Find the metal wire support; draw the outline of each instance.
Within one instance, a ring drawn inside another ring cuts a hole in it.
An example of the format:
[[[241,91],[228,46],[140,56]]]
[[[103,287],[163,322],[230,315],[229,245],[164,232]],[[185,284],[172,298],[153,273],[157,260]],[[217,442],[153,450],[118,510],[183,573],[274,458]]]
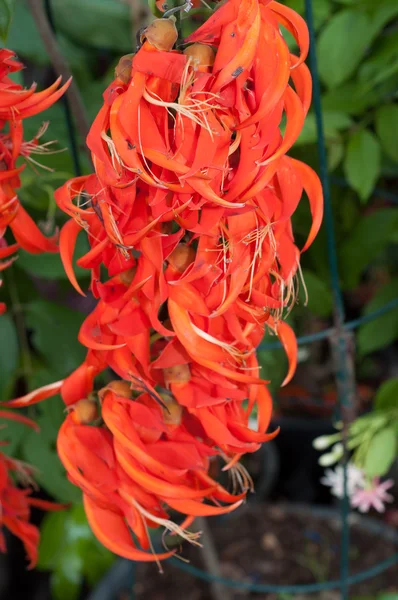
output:
[[[347,484],[347,472],[348,454],[344,432],[347,428],[349,421],[348,417],[353,417],[355,392],[354,359],[354,344],[353,335],[344,331],[345,310],[339,275],[337,253],[327,160],[322,113],[320,84],[317,63],[313,14],[312,0],[305,0],[305,13],[310,36],[310,51],[309,56],[313,85],[313,101],[317,130],[317,139],[320,168],[320,175],[323,187],[325,207],[325,222],[327,230],[327,248],[332,290],[334,302],[334,314],[335,334],[331,339],[331,344],[340,412],[344,427],[343,434],[344,454],[343,461],[344,483],[344,496],[341,503],[342,532],[341,537],[341,556],[340,571],[341,579],[340,588],[342,600],[349,600],[349,536],[350,532],[348,523],[349,503]]]

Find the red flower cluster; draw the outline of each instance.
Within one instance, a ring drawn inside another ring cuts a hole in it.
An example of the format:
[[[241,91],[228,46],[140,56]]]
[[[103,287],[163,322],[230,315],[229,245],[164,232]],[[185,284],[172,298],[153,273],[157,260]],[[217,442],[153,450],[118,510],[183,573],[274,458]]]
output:
[[[6,545],[3,530],[4,526],[23,542],[30,563],[29,567],[33,568],[37,561],[37,548],[39,540],[39,529],[29,522],[31,506],[48,510],[59,510],[65,508],[65,505],[57,504],[43,500],[32,498],[31,494],[34,490],[33,471],[31,467],[0,452],[0,552],[6,552]],[[27,418],[10,411],[1,410],[0,419],[7,419],[21,422],[37,430],[34,422]],[[24,485],[23,489],[17,487],[17,483]]]
[[[195,517],[229,512],[241,503],[252,483],[238,460],[277,434],[267,432],[272,410],[270,395],[260,374],[255,352],[267,328],[279,337],[289,356],[288,382],[295,371],[297,350],[295,335],[282,318],[296,300],[300,252],[294,242],[290,219],[305,189],[309,199],[314,222],[304,249],[312,243],[322,220],[322,192],[318,178],[308,166],[285,156],[301,131],[311,98],[311,77],[304,63],[308,48],[308,33],[304,21],[292,10],[271,0],[229,0],[197,31],[188,38],[185,51],[173,50],[178,34],[172,19],[156,19],[142,35],[142,46],[134,56],[122,57],[87,139],[96,173],[73,179],[56,192],[57,205],[72,218],[60,231],[61,258],[73,286],[82,293],[71,266],[76,239],[82,227],[87,232],[91,249],[76,262],[92,272],[91,290],[99,303],[80,328],[79,340],[89,349],[84,363],[69,377],[12,402],[16,407],[33,403],[60,392],[70,411],[57,437],[59,455],[72,482],[83,490],[87,515],[94,532],[106,547],[127,558],[151,561],[171,555],[151,555],[148,528],[162,526],[195,542],[196,537],[182,529]],[[232,495],[209,476],[210,461],[221,456],[237,487]],[[93,391],[95,377],[110,367],[121,379],[100,390],[97,404]],[[281,24],[293,34],[301,51],[299,58],[291,54],[280,32]],[[185,515],[184,525],[177,526],[169,517],[171,509]],[[248,419],[256,406],[257,430],[250,428]],[[134,544],[129,528],[133,531],[141,547]]]
[[[24,68],[23,64],[16,60],[12,51],[5,49],[0,49],[0,260],[9,259],[0,264],[0,272],[12,263],[14,259],[9,257],[20,247],[34,254],[45,252],[58,252],[56,241],[45,237],[19,202],[16,191],[20,186],[20,179],[19,175],[25,165],[17,166],[17,159],[21,156],[26,158],[40,150],[39,139],[46,129],[46,123],[34,139],[28,142],[23,140],[23,119],[38,114],[50,106],[60,98],[69,85],[69,81],[59,88],[61,78],[57,79],[55,83],[42,92],[36,92],[36,84],[32,85],[29,89],[25,89],[10,78],[8,74],[18,72]],[[8,247],[4,238],[8,226],[12,231],[16,242]],[[0,303],[0,315],[6,310],[5,303]]]
[[[37,114],[52,105],[67,89],[69,82],[59,88],[60,79],[44,91],[36,93],[36,84],[32,85],[30,89],[25,89],[10,78],[8,74],[22,70],[24,65],[17,61],[13,53],[6,49],[0,49],[0,261],[0,272],[9,266],[14,260],[13,254],[21,247],[31,253],[52,252],[58,251],[58,247],[54,239],[48,239],[40,231],[18,200],[16,191],[20,186],[19,175],[25,165],[17,166],[18,157],[29,158],[30,154],[40,151],[39,136],[47,129],[45,125],[33,141],[26,142],[23,138],[23,119]],[[31,498],[33,482],[31,467],[0,453],[0,551],[6,551],[3,525],[23,541],[32,568],[36,564],[39,533],[38,528],[29,522],[31,505],[48,510],[57,510],[65,506]],[[27,418],[9,411],[0,411],[0,418],[16,420],[35,428],[34,422]],[[16,242],[8,246],[4,236],[8,227],[11,229]],[[4,313],[6,305],[0,302],[0,314]],[[23,489],[17,488],[17,482],[27,486]]]

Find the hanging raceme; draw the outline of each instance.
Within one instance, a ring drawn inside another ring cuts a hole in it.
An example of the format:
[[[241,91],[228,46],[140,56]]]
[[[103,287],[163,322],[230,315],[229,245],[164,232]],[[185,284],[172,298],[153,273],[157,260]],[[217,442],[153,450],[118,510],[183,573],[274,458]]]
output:
[[[268,433],[273,403],[255,356],[266,329],[279,337],[290,360],[285,385],[293,376],[297,360],[297,343],[293,332],[283,319],[296,301],[301,250],[295,244],[291,220],[304,191],[308,195],[313,222],[305,248],[311,244],[322,221],[322,189],[316,174],[307,166],[285,155],[299,136],[311,99],[311,78],[304,62],[309,42],[305,23],[295,12],[271,0],[228,0],[189,38],[175,47],[177,32],[173,18],[157,19],[142,33],[140,50],[119,60],[115,79],[104,92],[104,103],[92,125],[86,142],[92,153],[95,173],[68,181],[55,193],[58,206],[71,217],[60,233],[60,250],[64,267],[73,286],[82,293],[73,271],[74,246],[81,227],[87,232],[91,249],[76,263],[91,272],[91,291],[98,303],[82,325],[78,339],[88,349],[84,363],[65,379],[10,402],[12,406],[27,406],[60,392],[69,411],[58,437],[58,452],[72,482],[83,490],[87,518],[100,541],[111,550],[133,560],[159,561],[175,552],[154,553],[148,529],[161,527],[195,544],[198,538],[187,530],[194,517],[227,513],[240,505],[253,484],[239,460],[278,433]],[[232,494],[209,475],[210,466],[218,456],[232,476]],[[121,379],[96,392],[96,377],[110,368]],[[296,38],[300,56],[291,55],[280,29],[281,24]],[[257,411],[257,431],[248,425],[254,407]],[[175,524],[174,511],[182,514],[182,525]]]
[[[16,191],[20,187],[21,183],[19,175],[26,165],[17,166],[17,161],[20,156],[34,165],[40,165],[31,155],[51,153],[51,142],[41,144],[39,140],[49,126],[46,122],[40,129],[33,140],[27,141],[23,140],[23,119],[38,114],[46,109],[59,99],[69,86],[70,80],[60,87],[61,78],[57,79],[51,86],[41,92],[36,92],[36,83],[27,90],[12,80],[8,75],[22,70],[25,66],[17,60],[12,51],[5,49],[0,49],[0,260],[9,259],[0,264],[0,271],[10,265],[16,258],[12,256],[20,247],[33,254],[45,252],[58,252],[57,239],[45,237],[19,202]],[[4,238],[7,228],[11,229],[16,242],[8,246]],[[2,303],[0,313],[5,312],[6,308]]]

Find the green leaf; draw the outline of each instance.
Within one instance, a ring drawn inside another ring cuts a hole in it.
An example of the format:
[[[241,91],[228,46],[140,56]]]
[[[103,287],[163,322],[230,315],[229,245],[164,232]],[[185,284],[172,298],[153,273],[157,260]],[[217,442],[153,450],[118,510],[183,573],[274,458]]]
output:
[[[79,587],[82,580],[82,575],[87,578],[88,585],[94,586],[107,570],[115,559],[114,555],[102,546],[94,536],[90,527],[82,504],[78,502],[70,510],[46,515],[41,530],[38,567],[44,569],[50,569],[58,574],[53,585],[60,586],[65,579],[69,579],[65,584],[67,589],[72,589],[72,598],[75,591],[75,587]],[[58,590],[58,595],[62,592]]]
[[[2,397],[10,381],[18,366],[19,353],[18,336],[15,324],[13,320],[9,314],[6,313],[0,316],[0,348],[3,349],[0,353],[0,399],[6,399]]]
[[[335,170],[341,162],[344,156],[345,148],[343,141],[340,135],[333,139],[327,140],[327,152],[328,168],[331,172]]]
[[[377,134],[380,140],[383,149],[394,161],[398,162],[398,106],[391,104],[380,107],[376,112],[376,122],[375,120]]]
[[[359,355],[363,356],[391,344],[398,336],[398,307],[389,311],[370,322],[360,326],[357,339]],[[366,306],[364,313],[366,315],[383,307],[384,305],[398,297],[398,280],[396,279],[383,286]]]
[[[47,513],[42,523],[40,533],[39,558],[37,567],[44,570],[55,569],[60,556],[65,546],[65,538],[67,534],[67,521],[69,517],[68,512],[64,511],[60,512]]]
[[[27,326],[33,330],[33,344],[46,360],[48,366],[55,376],[64,377],[77,367],[84,359],[86,350],[77,340],[79,329],[85,317],[82,313],[51,303],[38,300],[27,306],[26,319]]]
[[[18,259],[15,264],[19,268],[34,276],[49,280],[68,279],[63,266],[59,253],[46,253],[38,255],[33,255],[23,250],[20,250]],[[78,235],[75,251],[75,256],[79,257],[88,251],[88,244],[86,235],[83,231]],[[75,273],[77,278],[88,277],[88,271],[76,265],[75,266]]]
[[[26,425],[18,422],[5,419],[1,421],[2,428],[0,430],[0,442],[6,442],[6,445],[1,447],[1,453],[17,458],[19,448],[27,435],[29,435],[31,431]],[[20,409],[16,412],[20,413]]]
[[[23,58],[28,58],[33,62],[41,66],[47,65],[50,61],[34,22],[30,12],[24,1],[19,1],[15,3],[15,10],[6,45]]]
[[[92,587],[102,578],[115,560],[115,556],[100,544],[93,536],[91,540],[81,540],[78,545],[79,554],[83,557],[83,571],[84,575],[87,579],[88,584]]]
[[[374,90],[368,88],[365,82],[357,81],[345,83],[338,87],[328,90],[322,97],[322,106],[324,110],[332,110],[341,111],[353,115],[359,115],[365,110],[370,107],[376,102],[378,97]]]
[[[347,80],[353,73],[360,62],[371,42],[374,31],[371,20],[364,12],[347,9],[339,12],[331,18],[319,37],[318,50],[319,69],[321,78],[329,88],[333,88]]]
[[[379,142],[375,136],[370,132],[366,130],[360,130],[351,135],[348,143],[344,166],[346,176],[350,184],[359,195],[362,201],[366,201],[371,194],[378,178],[380,174],[381,164],[381,154]]]
[[[332,311],[333,305],[331,293],[329,288],[322,279],[317,276],[314,272],[303,269],[303,275],[308,294],[308,309],[317,315],[322,317],[326,317],[330,315]]]
[[[393,427],[388,427],[376,433],[371,440],[365,460],[365,472],[370,477],[382,476],[386,474],[395,458],[396,454],[396,435]]]
[[[57,29],[77,44],[84,47],[106,48],[121,52],[130,52],[132,47],[132,37],[131,18],[128,4],[111,0],[67,0],[51,0]]]
[[[14,8],[14,0],[0,0],[0,36],[3,41],[6,42],[8,35],[9,29],[12,21]]]
[[[378,390],[375,398],[374,407],[377,410],[387,410],[391,408],[396,408],[398,405],[398,377],[395,377],[388,380],[383,383]]]
[[[373,35],[376,36],[383,28],[388,22],[398,15],[398,5],[396,0],[383,0],[382,2],[374,3],[372,0],[370,13],[372,22],[373,30]]]
[[[340,245],[340,265],[345,287],[351,289],[358,285],[361,274],[366,267],[382,253],[397,233],[398,229],[398,211],[394,208],[385,208],[364,216],[360,219],[348,238]]]
[[[24,459],[38,469],[38,473],[36,478],[39,484],[53,497],[60,502],[71,502],[78,501],[81,496],[81,492],[68,481],[66,477],[65,471],[57,455],[54,442],[52,443],[41,434],[32,431],[23,442],[23,451]],[[45,426],[45,421],[38,417],[37,422],[40,427]],[[54,431],[54,439],[56,436]]]
[[[56,569],[51,577],[51,588],[53,600],[77,600],[80,595],[80,590],[83,580],[82,567],[83,569],[83,561],[81,557],[78,553],[75,545],[71,545],[64,548]]]
[[[339,137],[338,132],[349,128],[352,124],[352,120],[349,115],[341,111],[325,110],[323,113],[323,119],[324,131],[326,139],[335,139]],[[311,143],[315,143],[317,139],[317,128],[314,113],[308,114],[302,131],[296,143],[296,146]]]
[[[287,364],[286,355],[283,350],[277,349],[273,349],[271,350],[259,350],[257,355],[259,364],[261,368],[260,372],[262,378],[271,380],[270,387],[271,392],[273,393],[278,390],[286,374]],[[276,338],[273,336],[266,335],[263,340],[264,344],[275,342]]]

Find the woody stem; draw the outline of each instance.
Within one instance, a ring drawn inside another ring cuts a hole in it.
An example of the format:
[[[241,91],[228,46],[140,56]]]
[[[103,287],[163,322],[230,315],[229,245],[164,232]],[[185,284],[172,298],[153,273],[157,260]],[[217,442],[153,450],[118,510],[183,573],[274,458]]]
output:
[[[33,374],[33,369],[31,360],[29,344],[27,336],[22,306],[20,300],[14,272],[14,267],[10,266],[6,274],[12,307],[13,315],[14,313],[16,327],[18,335],[18,340],[21,347],[22,367],[24,380],[26,380]]]
[[[54,33],[48,20],[41,0],[27,0],[32,16],[47,52],[54,70],[61,75],[65,80],[69,79],[72,75],[71,71],[65,59],[60,50]],[[78,88],[73,79],[67,92],[67,96],[70,103],[70,107],[73,114],[77,129],[82,140],[85,140],[89,131],[90,127],[85,108]],[[91,164],[91,153],[85,144],[85,150]]]
[[[203,532],[203,546],[199,549],[204,565],[210,574],[217,578],[222,576],[218,554],[211,531],[206,518],[200,517],[196,519],[196,526],[198,530]],[[215,581],[210,584],[211,593],[213,600],[231,600],[229,589]]]

